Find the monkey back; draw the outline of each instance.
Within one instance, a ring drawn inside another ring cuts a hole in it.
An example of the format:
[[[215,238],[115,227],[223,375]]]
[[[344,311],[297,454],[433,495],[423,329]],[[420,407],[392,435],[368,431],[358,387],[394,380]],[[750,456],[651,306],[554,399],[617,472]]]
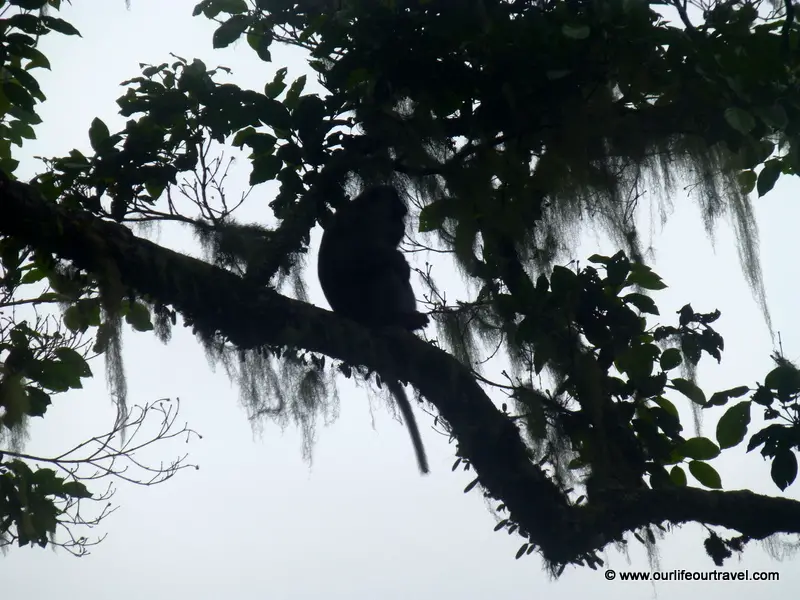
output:
[[[407,210],[395,189],[390,186],[375,186],[364,191],[352,201],[338,210],[323,234],[318,256],[318,275],[322,289],[333,311],[368,326],[399,326],[411,330],[423,327],[428,321],[427,317],[416,311],[416,303],[410,283],[410,268],[403,255],[397,248],[405,233],[405,218]]]

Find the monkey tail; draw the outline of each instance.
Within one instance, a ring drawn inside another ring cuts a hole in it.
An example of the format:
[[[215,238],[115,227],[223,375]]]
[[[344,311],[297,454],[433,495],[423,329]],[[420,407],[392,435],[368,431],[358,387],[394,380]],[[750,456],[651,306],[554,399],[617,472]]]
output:
[[[429,468],[427,458],[417,423],[407,396],[403,387],[396,379],[395,381],[385,382],[389,390],[394,396],[412,440],[420,472],[425,475],[429,472]]]

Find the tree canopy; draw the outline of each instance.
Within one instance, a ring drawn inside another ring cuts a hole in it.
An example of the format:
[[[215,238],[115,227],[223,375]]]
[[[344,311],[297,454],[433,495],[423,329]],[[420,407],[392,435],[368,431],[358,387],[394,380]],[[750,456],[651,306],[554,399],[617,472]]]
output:
[[[35,136],[37,104],[45,97],[32,73],[50,64],[36,45],[42,35],[78,33],[55,15],[59,0],[9,0],[2,33],[3,61],[0,94],[0,360],[0,424],[8,441],[28,417],[44,415],[53,397],[92,375],[86,357],[104,353],[119,411],[118,428],[129,416],[120,339],[123,323],[167,341],[179,317],[246,391],[252,415],[294,420],[306,431],[330,398],[336,373],[365,380],[380,376],[408,382],[432,405],[455,446],[455,465],[476,474],[466,491],[481,490],[502,517],[497,527],[520,537],[518,557],[538,551],[556,574],[568,564],[598,567],[602,549],[634,537],[652,544],[655,529],[693,521],[734,531],[733,536],[709,530],[704,549],[718,565],[752,541],[780,533],[800,533],[800,502],[743,491],[726,491],[710,460],[740,443],[768,458],[772,479],[781,491],[795,482],[800,441],[800,372],[779,353],[762,383],[705,394],[693,378],[704,353],[719,361],[724,342],[713,326],[719,312],[698,312],[687,302],[674,322],[658,323],[657,292],[666,286],[649,265],[637,224],[640,204],[656,205],[665,220],[676,189],[685,184],[700,206],[709,235],[721,214],[732,216],[743,272],[768,321],[750,194],[768,194],[780,175],[795,175],[800,165],[799,35],[792,0],[775,7],[744,1],[714,3],[532,0],[202,0],[194,15],[218,22],[212,45],[218,49],[242,40],[267,64],[274,44],[303,48],[326,94],[306,93],[306,80],[280,67],[259,91],[225,82],[226,69],[175,56],[127,80],[118,104],[127,124],[115,133],[99,118],[89,125],[92,156],[78,151],[46,159],[46,170],[27,182],[16,179],[15,148]],[[466,278],[468,292],[454,301],[438,286],[436,269],[422,271],[424,306],[436,323],[422,339],[401,331],[368,329],[307,302],[303,268],[312,230],[364,186],[391,183],[404,194],[417,218],[408,246],[445,254]],[[0,536],[23,543],[47,544],[74,501],[92,496],[83,483],[32,467],[12,443],[0,461]],[[275,223],[241,224],[221,185],[226,168],[216,153],[227,145],[250,153],[252,187],[276,181],[279,193],[269,203]],[[208,260],[188,256],[133,234],[134,224],[181,222],[198,234]],[[612,256],[592,255],[586,265],[568,263],[573,235],[583,223],[605,227],[621,250]],[[5,311],[22,303],[61,306],[66,335],[52,336]],[[700,409],[727,406],[712,438],[686,434],[676,404],[680,398]],[[491,381],[479,365],[500,355],[511,363],[506,382]],[[750,424],[756,414],[770,424]]]

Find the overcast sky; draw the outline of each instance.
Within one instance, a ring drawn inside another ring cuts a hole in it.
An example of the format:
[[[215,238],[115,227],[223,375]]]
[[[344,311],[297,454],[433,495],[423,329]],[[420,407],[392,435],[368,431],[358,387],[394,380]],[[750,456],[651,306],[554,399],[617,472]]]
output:
[[[800,589],[800,558],[776,561],[755,544],[725,569],[778,570],[779,583],[633,583],[604,580],[603,571],[569,568],[558,582],[548,580],[536,555],[514,560],[521,538],[493,532],[495,521],[478,490],[462,494],[473,475],[450,472],[454,447],[432,429],[432,417],[416,410],[433,473],[419,477],[407,432],[374,397],[341,383],[340,419],[319,431],[311,465],[303,461],[300,433],[268,424],[254,435],[235,389],[221,369],[213,372],[189,330],[176,328],[172,342],[164,347],[150,334],[125,334],[124,353],[131,404],[143,404],[163,397],[182,398],[182,416],[204,439],[161,444],[150,456],[165,461],[187,452],[200,471],[187,470],[163,485],[148,488],[121,484],[113,500],[120,508],[91,533],[109,535],[89,556],[77,559],[62,551],[14,548],[0,563],[0,598],[163,599],[271,599],[542,598],[684,598],[687,594],[715,598],[786,598],[789,591]],[[245,43],[217,52],[211,48],[212,23],[191,16],[194,0],[133,0],[130,12],[122,0],[78,0],[60,14],[78,27],[84,38],[48,36],[41,46],[52,62],[53,73],[36,72],[49,99],[39,110],[44,122],[37,130],[39,139],[23,148],[21,174],[28,177],[42,169],[33,156],[60,156],[75,147],[88,151],[87,128],[97,115],[114,131],[124,124],[114,101],[123,92],[118,83],[140,74],[139,64],[170,61],[170,53],[232,68],[231,82],[260,91],[278,67],[288,66],[290,79],[308,71],[299,52],[273,51],[273,64],[260,63]],[[667,227],[654,226],[655,269],[671,287],[654,296],[666,323],[674,323],[673,312],[689,301],[697,311],[722,310],[716,329],[726,338],[722,365],[704,358],[699,381],[707,393],[761,380],[770,368],[771,338],[741,273],[730,227],[722,224],[713,247],[706,238],[698,211],[681,191]],[[800,249],[798,181],[783,179],[769,197],[756,201],[765,281],[772,318],[789,358],[800,359],[796,257]],[[92,365],[96,376],[81,392],[58,396],[45,419],[32,422],[27,452],[50,455],[108,429],[115,416],[98,361]],[[671,533],[659,544],[659,569],[713,570],[702,548],[702,528],[689,525]],[[726,489],[746,488],[778,495],[760,456],[733,449],[714,462]],[[631,538],[629,557],[612,550],[606,556],[606,567],[622,570],[650,569],[645,550]],[[601,236],[585,235],[573,258],[616,251]],[[273,188],[262,186],[251,195],[249,216],[266,219]],[[187,233],[164,227],[155,241],[189,250]],[[243,161],[228,184],[231,194],[245,190],[248,167]],[[313,252],[308,269],[312,301],[326,307],[316,284]],[[706,411],[704,426],[711,438],[720,412]],[[691,418],[681,397],[671,398],[682,407],[685,426],[691,431]],[[800,499],[800,481],[787,494]],[[439,276],[457,283],[457,276],[440,271]]]

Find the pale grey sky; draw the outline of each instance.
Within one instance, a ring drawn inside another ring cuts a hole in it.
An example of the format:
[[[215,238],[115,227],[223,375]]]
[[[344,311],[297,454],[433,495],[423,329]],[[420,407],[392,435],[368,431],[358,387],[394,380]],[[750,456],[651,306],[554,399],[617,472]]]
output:
[[[162,599],[271,598],[277,599],[534,598],[654,598],[669,600],[702,594],[706,598],[786,598],[789,591],[800,589],[799,559],[776,562],[754,545],[725,569],[776,570],[782,575],[779,583],[644,583],[606,582],[601,571],[568,569],[558,582],[549,582],[536,555],[513,560],[522,539],[492,531],[495,522],[478,491],[462,494],[472,475],[452,472],[453,448],[430,428],[433,419],[417,410],[432,469],[430,477],[419,477],[407,433],[374,398],[341,383],[341,417],[330,427],[320,428],[311,467],[302,461],[300,433],[268,425],[255,436],[238,401],[238,393],[221,370],[213,373],[189,330],[177,328],[172,342],[164,347],[150,334],[126,334],[124,350],[131,404],[143,404],[164,397],[181,397],[183,419],[204,437],[187,445],[181,439],[157,447],[156,459],[168,460],[187,451],[200,471],[187,470],[163,485],[145,489],[121,483],[114,501],[121,507],[100,525],[109,537],[85,559],[41,549],[14,549],[0,561],[0,598]],[[127,12],[123,0],[78,0],[61,14],[81,30],[83,39],[52,36],[42,44],[53,65],[53,73],[37,73],[49,100],[39,111],[45,122],[37,131],[40,139],[24,148],[21,174],[31,175],[41,168],[31,157],[62,155],[74,147],[88,149],[87,129],[93,117],[101,116],[113,131],[124,124],[114,101],[122,92],[118,82],[139,75],[138,64],[170,61],[169,53],[233,68],[233,82],[259,90],[277,68],[286,65],[292,78],[307,71],[299,53],[275,50],[273,64],[260,63],[245,43],[217,52],[211,48],[212,23],[190,15],[195,0],[135,0]],[[667,227],[655,230],[656,270],[671,287],[654,297],[667,324],[673,312],[688,301],[699,311],[722,310],[718,328],[727,343],[722,365],[703,359],[699,381],[707,393],[762,379],[770,367],[771,339],[740,271],[730,227],[719,228],[714,254],[694,205],[681,192]],[[783,179],[769,197],[756,201],[766,286],[774,325],[790,358],[800,358],[800,328],[797,324],[797,269],[791,266],[800,248],[798,236],[800,181]],[[57,397],[46,418],[32,423],[28,452],[53,453],[109,428],[115,417],[98,362],[92,366],[97,376],[82,392]],[[760,457],[737,449],[714,462],[726,489],[745,487],[769,494],[778,494]],[[713,570],[701,546],[701,528],[690,526],[669,534],[659,545],[661,569]],[[632,539],[630,557],[609,551],[606,566],[620,570],[649,569],[646,552]],[[607,242],[588,234],[574,257],[583,260],[595,251],[614,252]],[[156,241],[174,247],[186,247],[188,234],[164,227]],[[254,191],[249,216],[261,219],[271,187]],[[248,168],[243,161],[228,185],[231,194],[244,189]],[[315,281],[313,253],[308,268],[312,300],[325,306]],[[705,431],[712,435],[717,412],[705,414]],[[800,483],[795,483],[788,495],[800,499]],[[439,271],[457,287],[460,278]],[[684,424],[691,428],[689,411],[684,409]]]

